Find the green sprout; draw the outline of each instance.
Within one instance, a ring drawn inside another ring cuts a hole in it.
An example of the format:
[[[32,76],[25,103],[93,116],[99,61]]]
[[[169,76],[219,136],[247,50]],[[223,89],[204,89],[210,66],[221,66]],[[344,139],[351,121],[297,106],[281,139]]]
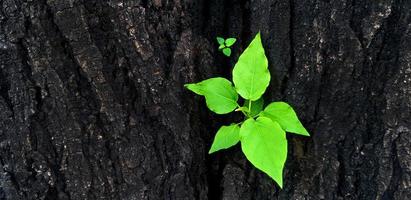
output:
[[[258,33],[250,44],[240,56],[233,69],[232,74],[234,85],[228,80],[221,77],[211,78],[198,83],[186,84],[185,87],[195,93],[204,96],[208,108],[212,111],[218,114],[225,114],[235,111],[242,112],[245,116],[245,120],[241,122],[231,124],[227,126],[222,126],[217,132],[212,145],[209,151],[210,154],[220,150],[229,148],[241,141],[241,148],[247,159],[258,169],[264,172],[269,176],[282,188],[283,186],[283,170],[287,155],[287,143],[286,132],[294,133],[305,136],[310,136],[298,118],[293,108],[288,104],[284,102],[273,102],[269,104],[264,108],[264,103],[263,96],[270,82],[270,73],[268,69],[268,63],[261,40],[260,32]],[[228,42],[222,38],[216,38],[221,45],[232,45],[235,41]],[[245,99],[241,107],[238,102],[239,96]],[[220,49],[227,48],[220,46]]]
[[[231,53],[231,49],[230,48],[236,41],[236,39],[234,38],[229,38],[225,39],[221,37],[218,37],[216,38],[219,45],[219,50],[223,52],[223,54],[227,56],[228,57],[230,57]]]

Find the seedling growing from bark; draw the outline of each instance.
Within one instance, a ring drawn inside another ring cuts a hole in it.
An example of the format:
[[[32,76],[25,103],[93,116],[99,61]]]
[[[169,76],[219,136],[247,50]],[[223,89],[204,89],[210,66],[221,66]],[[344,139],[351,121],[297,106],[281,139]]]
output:
[[[230,48],[236,41],[236,39],[234,38],[229,38],[225,39],[221,37],[218,37],[216,38],[219,45],[219,50],[223,52],[223,54],[227,56],[228,57],[230,57],[231,53],[231,49]]]
[[[238,123],[234,123],[227,126],[223,126],[218,130],[211,147],[209,151],[210,154],[220,150],[229,148],[241,141],[241,148],[246,157],[254,166],[267,174],[282,188],[283,184],[283,170],[287,155],[287,145],[286,132],[294,133],[305,136],[309,136],[309,134],[299,120],[296,114],[291,106],[284,102],[273,102],[269,104],[264,108],[264,102],[262,96],[265,92],[270,82],[270,74],[268,68],[268,62],[262,45],[260,33],[258,33],[250,44],[240,56],[232,72],[234,85],[228,80],[221,77],[211,78],[198,83],[186,84],[185,87],[197,94],[205,97],[207,107],[214,112],[218,114],[225,114],[235,111],[241,111],[245,116],[245,121]],[[218,37],[217,40],[222,45],[232,44],[223,39]],[[245,99],[244,105],[240,106],[238,103],[239,96]],[[227,47],[220,46],[220,50]]]

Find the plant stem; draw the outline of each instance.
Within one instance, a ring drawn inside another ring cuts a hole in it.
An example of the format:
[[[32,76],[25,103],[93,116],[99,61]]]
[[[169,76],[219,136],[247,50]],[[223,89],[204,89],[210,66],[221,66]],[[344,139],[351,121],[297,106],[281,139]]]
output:
[[[251,104],[252,106],[251,102],[253,101],[249,100],[249,113],[251,113]]]
[[[240,111],[246,116],[247,116],[249,115],[245,112],[243,112],[245,111],[241,109]],[[238,108],[240,108],[240,106],[241,105],[237,104],[237,109],[234,111],[238,111]]]

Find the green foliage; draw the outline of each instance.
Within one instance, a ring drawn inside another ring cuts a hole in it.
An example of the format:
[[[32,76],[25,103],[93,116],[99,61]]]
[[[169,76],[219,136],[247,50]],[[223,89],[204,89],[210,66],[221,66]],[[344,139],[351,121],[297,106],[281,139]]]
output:
[[[223,45],[224,45],[225,41],[225,39],[221,37],[217,37],[216,39],[217,39],[218,44]]]
[[[228,57],[231,55],[231,49],[229,48],[224,48],[222,51],[224,52],[222,53]]]
[[[245,121],[241,127],[240,131],[241,143],[241,147],[243,152],[249,161],[257,168],[266,173],[276,181],[281,188],[283,185],[282,172],[287,156],[287,139],[284,131],[277,122],[265,117],[258,117],[257,120],[250,118]]]
[[[214,142],[211,147],[209,151],[209,155],[210,154],[217,151],[222,149],[226,149],[238,143],[240,139],[239,132],[240,134],[240,128],[237,124],[233,124],[229,126],[222,126],[218,131],[214,139]]]
[[[273,102],[267,106],[261,114],[261,116],[265,116],[269,118],[274,121],[277,121],[280,125],[285,131],[301,135],[308,136],[310,135],[299,120],[293,108],[288,104],[284,102]]]
[[[258,33],[257,35],[251,43],[240,56],[237,63],[236,63],[232,73],[233,77],[233,81],[237,91],[240,95],[242,97],[245,99],[254,101],[260,98],[265,91],[269,84],[270,80],[270,74],[268,68],[268,62],[264,52],[264,49],[262,45],[260,34]]]
[[[231,47],[236,41],[236,38],[228,38],[225,40],[225,44],[227,47]]]
[[[216,38],[219,45],[219,47],[218,49],[222,51],[222,52],[225,56],[229,57],[231,56],[231,52],[232,52],[230,48],[236,41],[236,39],[234,38],[229,38],[225,39],[221,37],[218,37]]]
[[[241,141],[241,148],[246,157],[255,167],[264,172],[274,180],[282,189],[283,183],[283,177],[282,177],[284,165],[287,158],[287,141],[285,131],[306,136],[310,135],[301,123],[292,107],[286,103],[282,102],[273,102],[264,108],[264,101],[262,96],[268,87],[270,80],[270,74],[268,70],[268,63],[261,40],[260,32],[258,33],[250,44],[240,56],[233,70],[234,87],[229,80],[220,77],[208,79],[198,83],[186,84],[185,87],[197,94],[201,95],[205,97],[208,108],[218,114],[224,114],[234,111],[241,111],[246,117],[245,121],[227,126],[222,126],[218,131],[209,152],[210,154],[220,150],[229,148]],[[217,41],[220,45],[219,49],[227,56],[231,56],[231,50],[229,47],[235,43],[236,38],[229,38],[225,40],[221,37],[217,37]],[[245,99],[242,107],[238,103],[238,94]]]
[[[211,78],[195,84],[186,84],[185,87],[197,94],[205,97],[208,108],[218,114],[225,114],[231,112],[236,108],[238,104],[237,105],[238,96],[235,90],[230,81],[224,78],[218,77],[214,78]]]

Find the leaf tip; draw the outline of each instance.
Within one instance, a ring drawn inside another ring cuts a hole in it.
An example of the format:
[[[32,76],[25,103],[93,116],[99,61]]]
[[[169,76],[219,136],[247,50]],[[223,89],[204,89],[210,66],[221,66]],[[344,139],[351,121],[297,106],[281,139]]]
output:
[[[279,177],[276,179],[273,178],[273,179],[277,184],[280,188],[281,189],[283,189],[283,177],[281,177],[283,176]]]
[[[202,88],[201,90],[200,84],[199,86],[197,82],[197,84],[195,83],[191,83],[189,84],[184,84],[184,87],[189,90],[199,95],[203,95]]]
[[[216,150],[210,149],[208,153],[209,155],[215,152],[215,151]]]
[[[196,84],[190,83],[186,84],[184,84],[184,87],[188,89],[188,90],[192,90],[195,85]]]
[[[281,183],[282,184],[278,183],[278,187],[279,185],[280,189],[283,189],[283,184]]]
[[[305,130],[302,134],[304,136],[310,137],[311,136],[308,132],[308,131]]]
[[[295,133],[300,135],[310,137],[310,134],[309,133],[301,123],[300,121],[297,122],[300,124],[300,128],[299,129],[294,131]]]

